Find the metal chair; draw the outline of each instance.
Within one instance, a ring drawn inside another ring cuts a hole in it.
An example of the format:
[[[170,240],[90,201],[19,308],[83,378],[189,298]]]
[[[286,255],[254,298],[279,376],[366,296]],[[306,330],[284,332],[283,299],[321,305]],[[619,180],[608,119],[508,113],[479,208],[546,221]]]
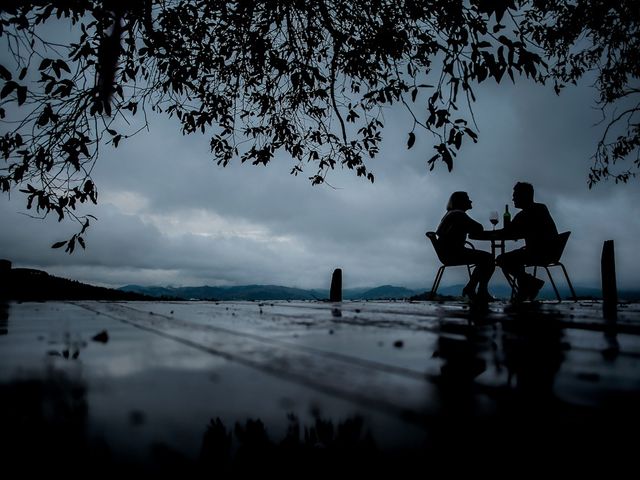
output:
[[[562,299],[550,271],[550,267],[560,266],[563,272],[572,295],[571,298],[573,301],[577,301],[577,297],[564,264],[560,260],[571,232],[569,231],[558,234],[549,247],[549,254],[545,260],[539,260],[525,264],[525,268],[530,267],[534,267],[533,276],[536,277],[538,268],[544,268],[546,271],[559,303]],[[514,279],[507,277],[512,289],[512,299],[518,290]]]
[[[475,267],[475,264],[469,264],[462,262],[452,262],[446,261],[438,242],[437,233],[429,231],[431,232],[426,232],[426,235],[431,242],[438,258],[442,263],[437,272],[430,294],[431,299],[435,296],[445,269],[446,267],[461,266],[466,265],[468,272],[470,278],[472,273],[471,267]],[[475,247],[471,243],[467,241],[466,244],[475,250]]]

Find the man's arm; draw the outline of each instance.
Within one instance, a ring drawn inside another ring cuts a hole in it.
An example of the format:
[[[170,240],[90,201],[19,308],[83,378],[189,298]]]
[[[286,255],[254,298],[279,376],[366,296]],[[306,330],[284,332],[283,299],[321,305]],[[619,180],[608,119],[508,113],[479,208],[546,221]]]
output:
[[[520,239],[526,237],[527,224],[527,220],[523,210],[515,215],[510,224],[506,227],[502,229],[502,234],[503,238],[515,238]]]

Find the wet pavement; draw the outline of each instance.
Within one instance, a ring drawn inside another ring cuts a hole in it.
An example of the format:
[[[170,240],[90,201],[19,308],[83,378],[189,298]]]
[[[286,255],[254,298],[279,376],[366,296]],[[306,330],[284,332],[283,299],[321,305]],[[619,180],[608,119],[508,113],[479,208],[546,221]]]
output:
[[[337,469],[345,473],[402,473],[418,466],[426,471],[498,472],[504,469],[591,471],[597,467],[610,474],[634,464],[640,442],[640,304],[621,304],[616,322],[603,320],[600,302],[531,303],[518,308],[498,302],[481,311],[459,302],[344,302],[340,304],[317,302],[60,302],[11,304],[0,309],[0,418],[3,428],[0,452],[2,463],[44,473],[75,471],[106,476],[126,471],[163,476],[185,475],[203,477],[251,474],[325,475]]]

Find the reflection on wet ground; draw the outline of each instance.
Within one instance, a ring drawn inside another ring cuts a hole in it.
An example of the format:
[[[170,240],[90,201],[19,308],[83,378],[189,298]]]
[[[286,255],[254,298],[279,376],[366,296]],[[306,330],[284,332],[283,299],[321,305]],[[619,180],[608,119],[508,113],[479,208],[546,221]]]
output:
[[[640,445],[637,435],[640,425],[640,304],[622,305],[616,323],[602,321],[601,305],[596,302],[532,304],[516,309],[499,302],[482,311],[471,310],[463,303],[346,302],[337,304],[315,302],[161,303],[16,303],[0,309],[0,389],[1,457],[4,465],[47,474],[76,471],[106,476],[126,472],[212,477],[251,474],[329,475],[335,472],[399,474],[417,467],[424,471],[498,472],[506,467],[533,470],[565,468],[572,472],[600,467],[610,473],[631,464]]]
[[[8,319],[9,305],[0,301],[0,335],[6,335],[8,332],[7,328],[8,324]]]

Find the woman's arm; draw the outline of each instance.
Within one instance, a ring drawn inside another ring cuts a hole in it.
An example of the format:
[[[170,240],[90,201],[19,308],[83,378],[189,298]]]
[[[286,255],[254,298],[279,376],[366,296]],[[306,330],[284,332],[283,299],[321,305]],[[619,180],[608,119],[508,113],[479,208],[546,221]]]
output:
[[[480,233],[484,231],[484,227],[478,222],[474,220],[466,214],[465,213],[466,221],[466,233],[472,234],[476,234]]]

